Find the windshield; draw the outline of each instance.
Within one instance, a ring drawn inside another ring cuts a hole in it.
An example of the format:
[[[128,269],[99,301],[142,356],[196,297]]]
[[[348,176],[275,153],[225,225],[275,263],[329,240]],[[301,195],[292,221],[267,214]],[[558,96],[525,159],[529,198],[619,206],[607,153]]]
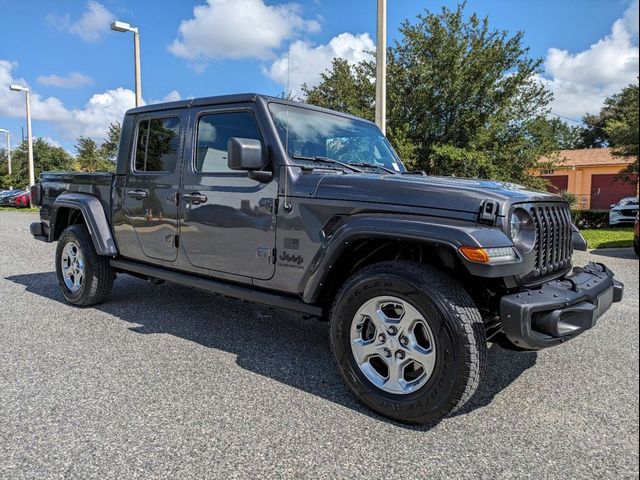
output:
[[[356,165],[369,164],[381,166],[396,172],[403,172],[405,169],[396,153],[377,127],[369,123],[300,107],[271,103],[269,107],[279,135],[290,157],[312,159],[316,157],[322,157]]]
[[[626,198],[622,199],[619,203],[619,205],[623,206],[630,205],[638,205],[639,203],[638,199],[636,198],[630,197],[632,198]]]

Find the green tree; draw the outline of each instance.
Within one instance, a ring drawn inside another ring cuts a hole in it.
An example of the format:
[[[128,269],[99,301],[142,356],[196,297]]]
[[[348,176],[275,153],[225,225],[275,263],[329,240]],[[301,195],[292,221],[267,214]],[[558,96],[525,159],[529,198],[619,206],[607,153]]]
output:
[[[350,113],[372,121],[375,117],[375,109],[374,105],[375,95],[375,85],[371,79],[375,77],[375,64],[369,61],[352,66],[344,58],[333,58],[330,70],[321,74],[321,82],[315,87],[311,88],[306,85],[301,86],[306,102],[335,110]]]
[[[401,37],[388,51],[388,136],[408,166],[435,174],[490,177],[541,186],[541,180],[531,174],[541,156],[551,157],[560,144],[541,135],[555,135],[554,127],[541,128],[553,95],[536,79],[543,61],[530,58],[521,31],[512,36],[507,32],[490,28],[488,18],[481,19],[474,14],[466,18],[464,2],[453,11],[445,7],[438,13],[424,12],[413,25],[405,20],[400,29]],[[373,115],[375,66],[371,60],[350,68],[345,61],[335,60],[316,87],[303,89],[309,103],[335,108],[371,119]]]
[[[110,171],[114,171],[114,163],[106,157],[103,149],[99,147],[95,140],[82,136],[79,137],[75,146],[77,152],[75,168],[77,170],[87,172]]]
[[[558,118],[551,118],[539,117],[532,122],[531,126],[532,134],[536,136],[540,142],[549,141],[551,148],[565,150],[583,148],[582,137],[583,127],[578,125],[572,126]]]
[[[632,157],[636,160],[627,166],[621,173],[621,177],[626,181],[636,183],[638,178],[639,140],[640,135],[639,124],[640,109],[639,98],[639,85],[633,84],[626,87],[620,92],[606,99],[603,111],[606,112],[604,129],[609,139],[609,143],[613,150],[613,155],[621,157]]]
[[[52,145],[42,138],[37,138],[33,140],[34,167],[36,180],[43,171],[63,171],[72,169],[72,157],[61,147]],[[28,149],[27,142],[25,141],[12,151],[12,174],[10,177],[7,171],[6,152],[2,157],[3,161],[0,164],[0,182],[5,188],[11,185],[15,188],[27,188],[29,184]]]
[[[580,133],[581,139],[579,148],[603,148],[607,146],[609,141],[609,137],[605,129],[605,116],[589,114],[582,116],[583,126]]]
[[[117,121],[110,124],[108,128],[106,140],[101,144],[100,149],[102,156],[106,159],[111,161],[115,163],[117,156],[119,145],[120,138],[121,134],[121,124]]]

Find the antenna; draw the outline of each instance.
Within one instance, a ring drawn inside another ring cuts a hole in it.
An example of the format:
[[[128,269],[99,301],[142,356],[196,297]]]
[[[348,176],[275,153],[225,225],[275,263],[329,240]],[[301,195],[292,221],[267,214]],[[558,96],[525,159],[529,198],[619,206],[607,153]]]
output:
[[[287,99],[291,99],[290,82],[290,51],[288,51],[287,54],[287,83],[286,87],[287,91]]]

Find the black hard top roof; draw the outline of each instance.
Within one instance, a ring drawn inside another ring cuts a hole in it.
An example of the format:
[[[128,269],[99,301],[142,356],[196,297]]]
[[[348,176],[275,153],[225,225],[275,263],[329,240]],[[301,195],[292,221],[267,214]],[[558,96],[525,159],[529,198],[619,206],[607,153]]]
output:
[[[131,109],[126,112],[127,115],[182,108],[189,108],[213,105],[220,105],[238,103],[254,102],[261,99],[267,102],[275,102],[283,104],[302,107],[339,115],[371,123],[367,120],[348,114],[334,111],[313,105],[301,102],[297,102],[271,96],[254,93],[243,93],[237,94],[195,98],[177,101],[147,105]]]

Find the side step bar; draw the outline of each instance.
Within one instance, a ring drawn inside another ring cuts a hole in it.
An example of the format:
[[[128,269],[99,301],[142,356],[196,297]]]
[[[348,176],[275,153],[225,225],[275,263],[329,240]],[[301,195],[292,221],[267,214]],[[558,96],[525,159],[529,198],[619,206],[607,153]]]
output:
[[[191,287],[250,302],[277,308],[291,310],[313,316],[321,317],[323,312],[321,307],[305,303],[299,299],[249,287],[201,277],[179,272],[129,261],[112,259],[110,262],[112,267],[118,271],[164,280],[169,282]]]

